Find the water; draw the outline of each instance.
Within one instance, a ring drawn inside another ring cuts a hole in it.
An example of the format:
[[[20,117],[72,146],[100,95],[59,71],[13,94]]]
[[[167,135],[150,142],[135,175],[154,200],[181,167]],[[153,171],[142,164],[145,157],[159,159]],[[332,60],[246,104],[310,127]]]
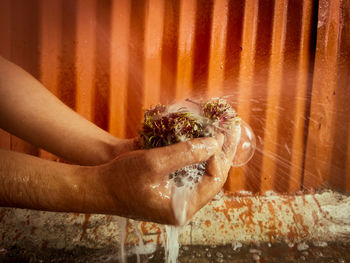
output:
[[[206,162],[185,167],[174,172],[169,175],[169,181],[172,186],[172,207],[177,225],[183,226],[187,223],[188,217],[187,212],[189,208],[188,206],[192,193],[196,192],[196,187],[200,182],[206,170]],[[234,120],[230,131],[235,139],[230,146],[233,147],[233,160],[230,166],[241,166],[247,163],[252,157],[254,153],[256,145],[255,135],[249,125],[237,117]],[[178,238],[180,227],[166,225],[165,230],[166,236],[163,241],[165,252],[165,261],[168,263],[176,263],[179,253],[179,245]],[[180,110],[190,111],[199,116],[199,107],[196,108],[197,104],[190,101],[190,103],[181,104],[177,104],[170,107],[172,112]],[[121,262],[125,263],[125,256],[123,239],[121,242]],[[137,232],[139,240],[139,247],[142,248],[144,247],[141,234]],[[140,262],[140,254],[136,252],[137,262]],[[126,223],[122,220],[121,228],[125,227]],[[121,230],[121,238],[125,237],[125,233]],[[223,152],[228,151],[224,147]],[[135,229],[139,230],[136,225]]]
[[[126,263],[127,261],[125,251],[125,240],[126,234],[127,218],[119,217],[118,218],[118,226],[120,241],[120,252],[119,259],[120,263]]]
[[[176,263],[179,253],[179,246],[178,237],[179,229],[181,228],[174,226],[167,226],[169,225],[165,226],[167,236],[166,240],[166,244],[164,248],[165,250],[165,258],[167,263]]]

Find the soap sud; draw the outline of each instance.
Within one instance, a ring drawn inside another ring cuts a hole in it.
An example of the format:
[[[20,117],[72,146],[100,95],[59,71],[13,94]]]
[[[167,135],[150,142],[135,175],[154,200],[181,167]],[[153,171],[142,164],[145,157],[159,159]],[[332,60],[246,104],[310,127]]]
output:
[[[257,249],[251,249],[253,248],[249,249],[249,253],[261,255],[262,251]]]
[[[222,190],[220,190],[214,197],[212,200],[217,201],[221,199],[224,195],[224,191]]]
[[[144,244],[141,246],[136,246],[132,248],[131,253],[134,254],[141,254],[139,255],[151,254],[155,252],[157,247],[156,248],[156,244],[152,243],[146,243],[148,244]]]
[[[243,246],[242,243],[238,242],[233,242],[232,245],[232,249],[235,251]]]
[[[257,254],[253,254],[252,256],[253,260],[258,261],[260,261],[260,256]]]
[[[296,244],[290,242],[288,243],[287,244],[289,248],[293,248],[295,245]]]
[[[313,244],[315,247],[326,247],[328,245],[327,242],[321,241],[314,241]]]
[[[310,247],[304,242],[300,243],[297,245],[297,250],[299,251],[303,251],[308,249]]]
[[[192,190],[194,186],[200,182],[203,175],[204,175],[206,168],[206,162],[201,162],[203,163],[190,165],[180,169],[170,174],[169,175],[169,179],[173,181],[175,186],[178,187],[182,187],[184,186],[189,189]]]

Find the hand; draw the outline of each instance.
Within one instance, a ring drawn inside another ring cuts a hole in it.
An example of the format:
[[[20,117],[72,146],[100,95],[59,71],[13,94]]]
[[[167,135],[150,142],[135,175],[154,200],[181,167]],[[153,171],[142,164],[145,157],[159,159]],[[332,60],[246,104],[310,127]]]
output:
[[[103,213],[116,214],[137,219],[153,221],[161,223],[178,225],[185,223],[179,221],[174,213],[172,205],[173,188],[168,178],[170,173],[185,166],[209,160],[206,174],[203,177],[197,188],[192,192],[186,210],[186,221],[190,219],[197,211],[215,196],[219,192],[226,180],[230,162],[233,158],[232,141],[232,136],[227,136],[219,135],[216,139],[212,138],[204,138],[196,139],[186,142],[164,147],[147,150],[142,150],[130,152],[123,154],[108,164],[97,167],[96,171],[95,181],[92,186],[95,192],[93,197],[99,212]],[[225,139],[225,147],[222,147]]]

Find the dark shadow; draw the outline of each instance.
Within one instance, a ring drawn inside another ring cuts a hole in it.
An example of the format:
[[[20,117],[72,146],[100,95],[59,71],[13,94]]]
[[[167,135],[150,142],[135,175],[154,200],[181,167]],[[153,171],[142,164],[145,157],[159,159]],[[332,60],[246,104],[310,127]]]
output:
[[[94,123],[103,129],[108,131],[109,125],[109,107],[110,85],[110,55],[111,33],[111,0],[100,0],[96,2],[96,32],[95,39],[96,43],[95,60],[94,94],[93,99],[93,117]]]
[[[179,24],[179,15],[180,9],[179,4],[179,0],[174,0],[170,1],[165,1],[164,14],[164,21],[163,32],[162,47],[161,80],[160,100],[162,104],[167,104],[172,103],[175,97],[176,87],[177,64],[178,50]]]

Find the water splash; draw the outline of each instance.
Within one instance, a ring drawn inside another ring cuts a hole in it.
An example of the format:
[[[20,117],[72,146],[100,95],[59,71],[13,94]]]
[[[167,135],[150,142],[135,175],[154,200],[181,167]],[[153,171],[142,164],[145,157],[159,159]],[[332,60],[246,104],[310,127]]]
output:
[[[125,242],[126,234],[127,218],[120,217],[119,216],[117,220],[118,224],[118,228],[120,240],[120,248],[119,261],[122,263],[126,263],[127,261],[125,251]]]

